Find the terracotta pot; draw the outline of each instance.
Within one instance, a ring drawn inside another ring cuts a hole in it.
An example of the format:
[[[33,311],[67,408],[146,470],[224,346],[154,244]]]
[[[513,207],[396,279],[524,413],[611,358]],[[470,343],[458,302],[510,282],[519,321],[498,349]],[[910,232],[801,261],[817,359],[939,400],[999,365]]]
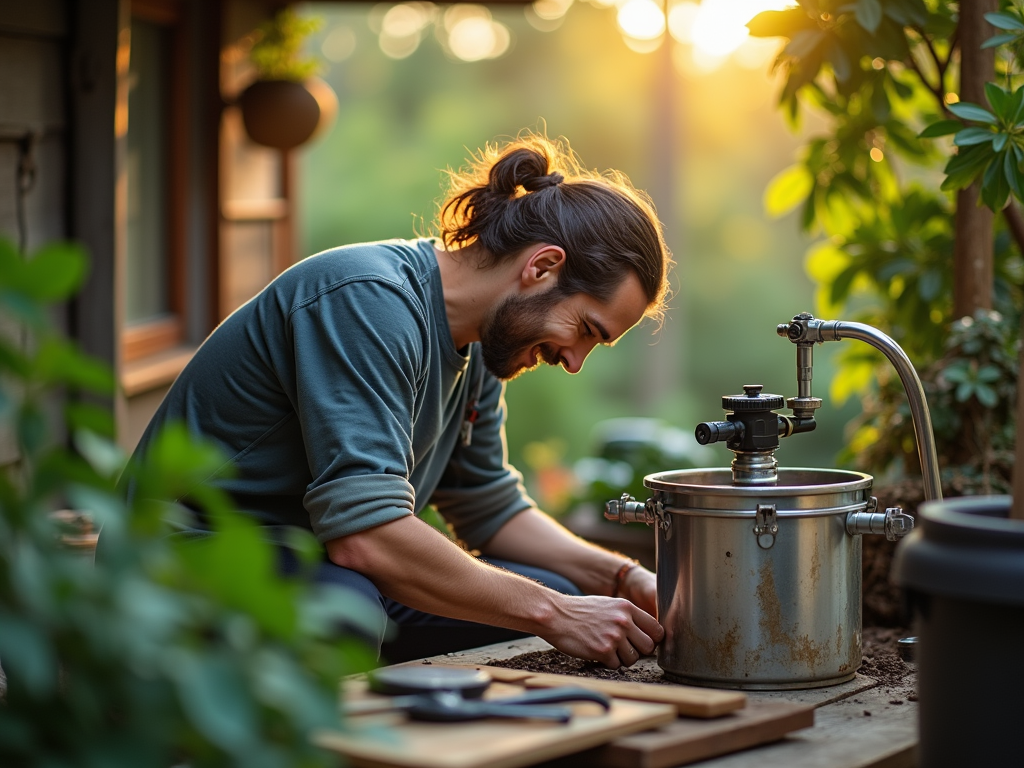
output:
[[[315,135],[324,131],[333,121],[337,111],[337,99],[331,87],[316,77],[303,82],[279,80],[257,80],[245,89],[238,99],[246,132],[253,141],[262,145],[283,150],[293,149],[308,141]]]

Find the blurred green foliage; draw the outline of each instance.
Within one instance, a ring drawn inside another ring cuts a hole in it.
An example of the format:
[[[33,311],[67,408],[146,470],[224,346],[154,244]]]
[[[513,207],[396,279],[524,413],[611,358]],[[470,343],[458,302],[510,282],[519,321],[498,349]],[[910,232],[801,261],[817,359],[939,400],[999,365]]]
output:
[[[802,105],[825,117],[826,132],[807,141],[797,164],[780,173],[766,189],[766,207],[777,216],[800,206],[802,228],[826,238],[809,252],[808,271],[818,284],[818,315],[861,321],[885,330],[904,348],[923,376],[933,414],[945,481],[964,493],[1005,490],[1008,476],[1007,452],[1012,450],[1016,371],[1015,362],[1024,270],[1019,250],[1011,247],[1001,217],[995,225],[994,310],[961,319],[952,317],[954,208],[949,192],[981,177],[983,201],[998,211],[1020,184],[1022,92],[992,84],[986,89],[994,111],[955,102],[956,40],[957,3],[946,0],[837,1],[800,0],[798,8],[762,13],[748,24],[753,35],[788,39],[775,64],[786,80],[779,104],[795,122]],[[865,407],[844,457],[870,471],[917,469],[911,427],[904,394],[888,363],[864,345],[845,345],[831,394],[841,400],[858,393]],[[1005,27],[1019,12],[988,19]],[[986,128],[969,127],[952,116],[986,124]],[[954,132],[957,151],[939,138]]]
[[[310,744],[311,730],[339,726],[337,687],[340,676],[369,667],[374,661],[366,647],[348,637],[338,638],[338,622],[364,627],[373,614],[356,598],[341,590],[317,591],[275,575],[275,553],[252,521],[234,512],[225,494],[203,483],[224,464],[218,450],[190,439],[183,428],[171,429],[159,436],[147,461],[126,468],[137,489],[130,507],[114,486],[125,460],[113,441],[113,419],[105,403],[115,390],[112,372],[60,337],[49,321],[48,305],[69,299],[86,274],[86,257],[77,246],[55,243],[24,260],[10,243],[0,238],[0,308],[5,320],[0,346],[0,428],[16,441],[20,458],[0,472],[0,656],[7,679],[4,706],[0,706],[0,764],[7,766],[102,766],[106,768],[166,768],[171,765],[267,767],[334,765],[337,759]],[[60,544],[61,525],[51,513],[65,506],[89,513],[102,528],[101,557],[94,563]],[[187,543],[168,536],[168,520],[182,511],[171,501],[187,493],[202,506],[218,533],[203,542]],[[319,556],[315,540],[297,535],[294,545],[307,563]]]
[[[284,80],[300,82],[320,72],[321,65],[318,59],[303,50],[308,37],[322,25],[322,19],[299,16],[291,7],[285,7],[256,30],[255,39],[250,51],[250,59],[257,72],[258,78],[266,80]]]
[[[696,466],[689,446],[691,436],[657,419],[626,418],[600,422],[595,429],[594,456],[579,459],[573,467],[579,486],[573,502],[591,504],[602,518],[605,504],[608,500],[616,499],[625,492],[637,499],[645,500],[650,493],[643,482],[645,476],[666,470],[689,469]]]

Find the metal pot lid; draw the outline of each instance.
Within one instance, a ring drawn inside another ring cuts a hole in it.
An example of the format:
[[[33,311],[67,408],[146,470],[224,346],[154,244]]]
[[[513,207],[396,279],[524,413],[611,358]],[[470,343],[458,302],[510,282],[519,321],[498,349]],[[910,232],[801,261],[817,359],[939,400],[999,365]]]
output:
[[[732,484],[732,470],[725,468],[668,471],[645,476],[644,484],[653,491],[666,512],[679,515],[736,518],[755,518],[759,506],[771,505],[779,518],[796,518],[841,515],[864,511],[868,506],[872,477],[859,472],[800,468],[780,469],[778,485],[741,486]]]
[[[778,470],[779,482],[773,486],[738,486],[732,484],[732,470],[728,468],[694,469],[665,471],[648,475],[644,478],[644,485],[651,490],[673,493],[692,493],[704,496],[717,496],[784,497],[798,495],[818,495],[824,493],[839,493],[870,489],[873,480],[873,476],[854,471],[805,468],[782,468]]]

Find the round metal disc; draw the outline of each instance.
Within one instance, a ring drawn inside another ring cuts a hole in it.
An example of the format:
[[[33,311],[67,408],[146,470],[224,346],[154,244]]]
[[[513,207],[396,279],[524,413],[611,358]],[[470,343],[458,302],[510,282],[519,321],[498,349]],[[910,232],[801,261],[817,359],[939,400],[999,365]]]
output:
[[[390,695],[402,695],[441,691],[451,691],[460,693],[465,698],[479,698],[491,683],[491,676],[484,671],[472,669],[457,669],[441,667],[435,668],[428,665],[394,667],[377,670],[369,674],[370,689],[378,693]]]

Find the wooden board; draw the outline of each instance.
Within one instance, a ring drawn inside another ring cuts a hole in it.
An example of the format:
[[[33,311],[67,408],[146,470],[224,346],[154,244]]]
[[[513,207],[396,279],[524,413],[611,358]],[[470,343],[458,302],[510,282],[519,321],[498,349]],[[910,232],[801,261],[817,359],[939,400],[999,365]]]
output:
[[[676,718],[675,707],[663,704],[616,700],[607,713],[593,703],[573,704],[573,720],[565,724],[537,721],[493,719],[460,723],[428,723],[411,721],[398,712],[348,718],[349,730],[344,732],[322,731],[312,735],[315,743],[345,756],[355,768],[517,768],[598,746],[624,735],[668,723]],[[487,692],[487,698],[498,698],[523,692],[521,687],[495,682]]]
[[[746,707],[747,696],[742,692],[700,688],[693,686],[645,683],[598,679],[569,675],[549,674],[534,674],[527,672],[483,665],[460,665],[486,671],[496,680],[520,683],[530,688],[547,687],[578,686],[599,691],[621,699],[666,703],[674,705],[681,716],[699,718],[717,718]],[[437,665],[442,666],[461,666],[457,665]]]
[[[728,716],[709,721],[682,718],[653,730],[621,737],[606,745],[586,753],[583,764],[603,768],[670,768],[776,741],[783,738],[787,733],[814,726],[814,706],[784,702],[751,702],[747,707]]]

